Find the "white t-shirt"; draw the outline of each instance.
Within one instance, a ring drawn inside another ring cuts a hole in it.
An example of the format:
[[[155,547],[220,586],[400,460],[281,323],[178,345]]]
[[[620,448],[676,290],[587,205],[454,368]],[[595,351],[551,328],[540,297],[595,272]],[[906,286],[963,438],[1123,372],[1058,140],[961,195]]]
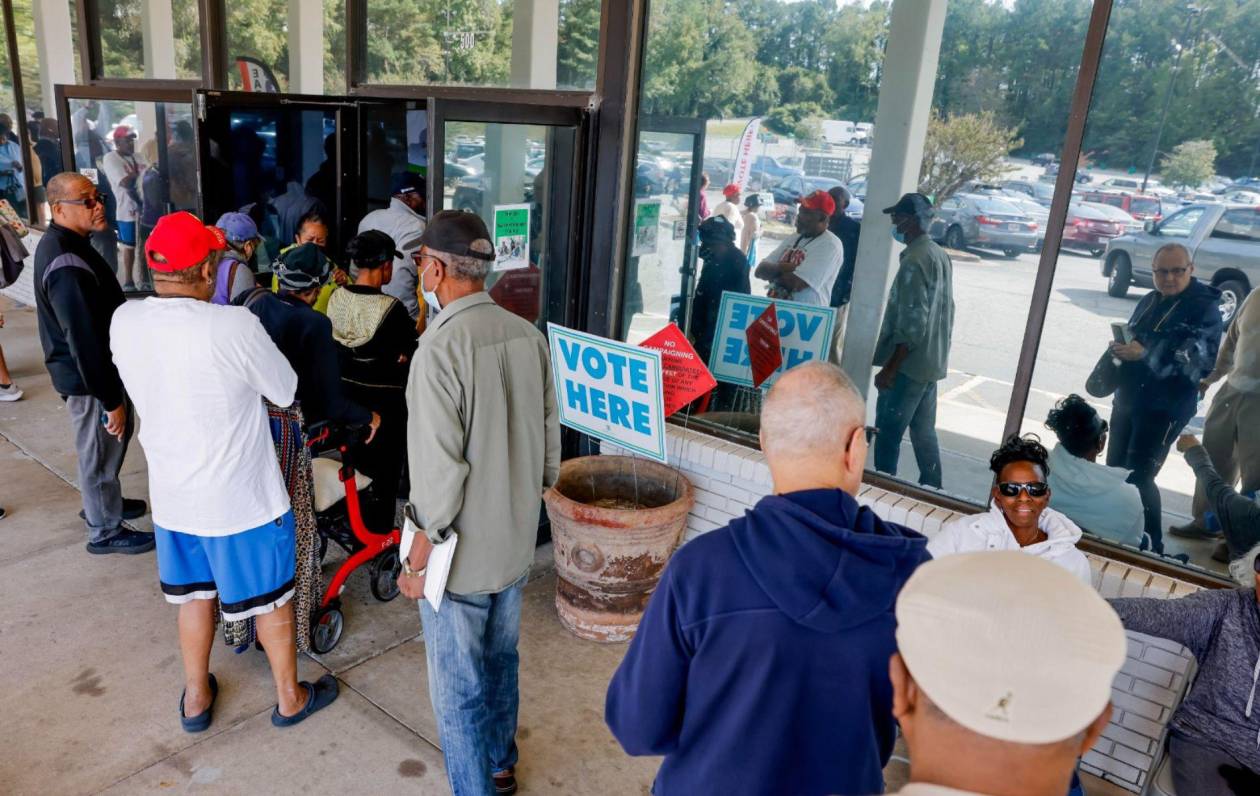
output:
[[[116,201],[116,217],[118,221],[132,222],[136,220],[140,209],[137,200],[139,192],[139,175],[144,163],[137,155],[124,156],[116,151],[110,151],[102,157],[101,165],[108,179]],[[137,174],[137,179],[129,187],[122,184],[122,180],[131,173]]]
[[[798,263],[794,273],[809,286],[792,294],[791,300],[819,306],[829,306],[833,287],[843,262],[843,245],[839,238],[828,230],[813,238],[808,238],[795,234],[784,240],[762,261],[776,264],[784,262]]]
[[[119,306],[111,321],[112,356],[141,421],[138,437],[147,457],[153,522],[164,529],[202,536],[225,536],[261,526],[287,512],[290,503],[276,457],[263,398],[279,406],[292,405],[298,377],[253,314],[243,307],[220,306],[188,298],[151,297]]]
[[[726,218],[733,226],[737,234],[737,238],[743,227],[744,223],[742,216],[741,209],[730,201],[724,200],[714,208],[712,215],[720,215]]]

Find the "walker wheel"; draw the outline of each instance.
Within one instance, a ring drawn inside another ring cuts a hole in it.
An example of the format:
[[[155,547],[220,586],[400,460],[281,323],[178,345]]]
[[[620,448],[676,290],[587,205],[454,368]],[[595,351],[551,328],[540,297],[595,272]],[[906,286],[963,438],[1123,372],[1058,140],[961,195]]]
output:
[[[317,611],[312,622],[311,639],[311,649],[318,654],[325,654],[332,651],[340,641],[344,628],[344,617],[340,609],[332,604]]]
[[[378,601],[387,602],[398,596],[399,592],[397,581],[402,569],[397,546],[391,546],[383,551],[373,558],[369,571],[371,592]]]

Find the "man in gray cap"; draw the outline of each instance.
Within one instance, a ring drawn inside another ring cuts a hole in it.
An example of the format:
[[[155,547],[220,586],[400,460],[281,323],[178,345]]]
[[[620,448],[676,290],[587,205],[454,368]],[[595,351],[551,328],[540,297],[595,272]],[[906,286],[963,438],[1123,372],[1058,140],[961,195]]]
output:
[[[957,555],[929,562],[916,570],[899,594],[896,605],[898,651],[890,660],[894,711],[910,753],[910,783],[899,792],[904,796],[1062,796],[1068,792],[1079,757],[1092,747],[1111,717],[1111,683],[1125,660],[1127,641],[1118,616],[1092,588],[1053,563],[1014,550]]]
[[[881,367],[873,380],[878,393],[875,424],[879,432],[873,449],[876,470],[896,475],[902,439],[908,428],[919,471],[919,482],[926,487],[942,488],[942,470],[936,428],[937,382],[945,378],[953,326],[952,261],[927,233],[934,212],[930,201],[921,193],[907,193],[894,205],[882,211],[891,216],[893,238],[906,245],[890,293],[874,355],[874,364]]]
[[[421,532],[404,532],[399,553],[404,568],[398,586],[407,597],[420,600],[430,692],[452,791],[457,794],[506,794],[515,792],[520,613],[521,599],[534,553],[542,491],[556,481],[560,460],[560,434],[546,338],[531,324],[496,304],[485,291],[485,279],[496,256],[484,222],[474,214],[448,210],[435,215],[424,232],[417,258],[420,284],[426,303],[439,314],[422,336],[412,361],[407,387],[407,447],[410,470],[410,518]],[[457,542],[439,612],[422,597],[429,556],[435,544],[445,543],[455,533]]]
[[[417,293],[417,271],[411,255],[419,248],[421,235],[425,232],[426,181],[423,176],[410,172],[401,172],[392,177],[392,194],[388,207],[369,212],[359,223],[358,232],[375,231],[383,232],[393,240],[398,250],[398,255],[394,258],[391,276],[381,290],[402,302],[413,321],[418,320],[420,309]]]

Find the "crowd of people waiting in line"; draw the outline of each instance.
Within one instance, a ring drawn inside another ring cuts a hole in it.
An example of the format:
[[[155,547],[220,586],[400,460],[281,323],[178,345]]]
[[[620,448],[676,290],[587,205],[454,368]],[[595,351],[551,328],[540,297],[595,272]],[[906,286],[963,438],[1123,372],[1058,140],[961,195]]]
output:
[[[497,306],[484,290],[494,250],[484,223],[473,214],[443,210],[416,230],[408,258],[390,234],[367,228],[348,244],[349,268],[338,274],[321,247],[328,230],[317,217],[305,218],[275,266],[274,286],[246,278],[258,233],[244,214],[227,214],[213,227],[182,211],[158,219],[143,248],[157,295],[131,303],[88,237],[106,225],[102,196],[85,176],[63,172],[47,182],[52,221],[34,256],[37,314],[46,363],[74,427],[89,553],[137,553],[156,548],[162,592],[178,608],[185,683],[178,714],[190,733],[208,728],[219,686],[208,665],[218,617],[231,645],[257,641],[269,659],[278,692],[273,724],[294,725],[337,699],[337,679],[298,682],[295,668],[320,591],[306,431],[323,420],[364,429],[355,460],[373,477],[371,522],[387,528],[402,495],[420,532],[403,539],[399,589],[419,601],[432,546],[460,534],[441,612],[420,599],[430,690],[452,790],[458,795],[514,792],[521,597],[531,564],[541,494],[559,474],[559,431],[546,342],[534,325]],[[761,408],[760,437],[775,489],[744,516],[685,545],[671,560],[608,692],[606,721],[628,753],[665,755],[653,792],[879,793],[898,727],[911,750],[911,793],[1058,794],[1077,789],[1076,762],[1107,724],[1110,682],[1124,660],[1123,626],[1182,642],[1199,660],[1199,673],[1172,721],[1173,775],[1183,793],[1242,793],[1260,771],[1260,710],[1253,711],[1260,668],[1260,612],[1256,601],[1260,508],[1235,490],[1194,437],[1179,439],[1229,548],[1241,589],[1206,591],[1179,600],[1113,599],[1109,610],[1093,592],[1076,522],[1055,508],[1060,486],[1086,479],[1105,443],[1108,427],[1079,396],[1065,398],[1047,421],[1061,443],[1050,453],[1033,437],[1011,437],[993,455],[989,511],[955,520],[929,540],[856,504],[869,446],[882,443],[881,406],[892,393],[913,418],[927,402],[905,380],[932,377],[939,356],[922,343],[953,319],[950,302],[915,320],[896,313],[884,323],[876,427],[865,427],[865,403],[842,370],[826,362],[801,365],[778,379]],[[911,193],[885,211],[908,244],[894,288],[918,307],[948,275],[949,258],[922,234],[928,199]],[[138,413],[156,533],[143,534],[122,525],[149,508],[122,495],[118,475]],[[382,292],[400,258],[411,260],[415,289],[435,317],[421,335],[403,304]],[[815,195],[797,227],[817,239],[836,206]],[[768,268],[785,291],[830,294],[790,265]],[[1255,363],[1243,329],[1218,377]],[[1130,510],[1143,498],[1119,490]]]

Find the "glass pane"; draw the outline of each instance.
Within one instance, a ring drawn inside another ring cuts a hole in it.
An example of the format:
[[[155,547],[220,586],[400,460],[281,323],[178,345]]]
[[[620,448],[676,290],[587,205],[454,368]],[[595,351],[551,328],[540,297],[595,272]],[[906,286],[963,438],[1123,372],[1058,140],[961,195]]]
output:
[[[196,210],[196,158],[192,140],[191,105],[184,103],[160,103],[135,101],[70,99],[69,103],[76,170],[93,181],[104,196],[109,230],[91,235],[93,245],[115,269],[124,290],[151,290],[152,282],[141,253],[144,241],[160,216],[178,209]]]
[[[297,242],[300,221],[311,212],[323,219],[328,253],[336,260],[339,252],[341,208],[337,189],[336,158],[338,115],[336,109],[262,106],[257,107],[211,105],[202,129],[209,142],[212,161],[203,170],[205,216],[211,220],[228,211],[246,212],[255,218],[265,242],[256,255],[258,271],[267,273],[279,251]]]
[[[1195,492],[1212,467],[1231,488],[1247,494],[1260,487],[1260,473],[1249,470],[1257,434],[1234,410],[1255,398],[1255,357],[1216,358],[1228,322],[1237,322],[1239,354],[1260,334],[1260,326],[1239,308],[1260,277],[1260,242],[1254,239],[1253,209],[1229,210],[1234,201],[1251,205],[1260,141],[1260,91],[1251,69],[1260,56],[1260,43],[1253,35],[1256,3],[1118,3],[1112,12],[1077,175],[1086,199],[1101,199],[1127,216],[1101,221],[1073,211],[1061,251],[1023,427],[1051,442],[1051,503],[1093,535],[1109,541],[1179,557],[1213,572],[1226,573],[1226,561],[1255,544],[1254,529],[1235,528]],[[1193,434],[1206,446],[1185,454],[1176,449],[1179,433]],[[1184,272],[1184,251],[1157,252],[1169,243],[1186,247],[1193,259],[1193,272]],[[1135,340],[1110,356],[1111,341]]]
[[[31,176],[26,172],[27,164],[15,124],[25,122],[25,114],[16,107],[13,86],[13,74],[10,67],[5,31],[0,30],[0,46],[5,49],[0,55],[0,198],[7,200],[19,216],[26,217],[28,209],[25,187]],[[40,181],[40,174],[35,174],[36,182]]]
[[[597,62],[600,9],[599,0],[553,0],[541,3],[534,0],[449,0],[440,4],[429,0],[367,0],[368,50],[367,78],[369,83],[398,84],[450,84],[525,88],[593,90]],[[513,17],[532,19],[529,32],[521,36],[513,28]]]
[[[97,0],[98,18],[103,75],[112,78],[196,79],[201,76],[201,51],[197,0]]]
[[[362,105],[363,130],[361,137],[363,149],[361,153],[365,212],[386,207],[390,204],[394,181],[400,173],[407,171],[426,176],[428,168],[428,123],[426,110],[408,109],[402,104],[392,105]]]
[[[564,305],[552,294],[563,294],[569,256],[564,234],[554,234],[565,225],[570,212],[574,130],[544,126],[451,121],[446,123],[442,206],[480,215],[494,239],[497,257],[486,283],[490,296],[503,307],[543,328],[549,314],[560,311]]]
[[[302,94],[345,94],[345,0],[305,0],[300,4],[284,0],[252,0],[248,3],[228,2],[226,26],[228,53],[228,85],[230,89],[257,92],[280,92]],[[311,11],[322,6],[322,15]]]

